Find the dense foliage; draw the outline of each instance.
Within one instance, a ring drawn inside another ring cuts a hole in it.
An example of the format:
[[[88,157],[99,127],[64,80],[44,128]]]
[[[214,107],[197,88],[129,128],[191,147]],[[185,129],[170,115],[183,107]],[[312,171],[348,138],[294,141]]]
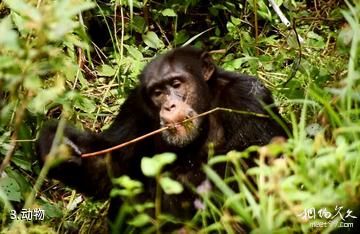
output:
[[[0,230],[27,233],[40,233],[99,232],[104,225],[108,203],[91,201],[72,190],[45,178],[50,165],[41,168],[36,159],[34,144],[39,128],[49,118],[67,119],[79,127],[99,131],[109,125],[129,91],[137,82],[137,76],[143,67],[153,56],[170,48],[189,44],[207,49],[220,67],[257,76],[274,94],[282,114],[292,125],[292,137],[286,141],[278,139],[264,147],[253,146],[243,152],[230,152],[226,155],[214,156],[209,152],[210,159],[204,170],[213,186],[206,182],[197,191],[201,198],[197,202],[198,212],[191,221],[183,224],[182,232],[234,233],[251,231],[255,233],[329,232],[336,229],[341,232],[354,230],[351,226],[343,227],[338,225],[359,222],[360,190],[360,7],[359,1],[248,0],[221,1],[183,0],[158,1],[116,0],[37,0],[5,0],[0,3],[0,126],[0,201],[1,213]],[[146,211],[154,206],[154,200],[144,204],[135,204],[131,197],[141,192],[141,184],[125,176],[114,180],[116,186],[110,195],[124,197],[125,202],[121,210],[123,217],[115,227],[124,226],[129,231],[155,232],[161,224],[175,221],[164,213],[151,218]],[[144,159],[142,165],[144,174],[155,178],[165,192],[181,192],[181,185],[161,172],[163,164],[173,162],[174,155],[166,154]],[[45,220],[27,219],[12,219],[12,211],[44,209]],[[214,164],[229,163],[233,168],[225,179],[219,177],[213,169]],[[245,159],[257,151],[256,166],[248,168]],[[290,22],[287,26],[271,5],[278,5]],[[318,227],[313,226],[322,222],[329,224]],[[239,185],[236,191],[230,183]]]

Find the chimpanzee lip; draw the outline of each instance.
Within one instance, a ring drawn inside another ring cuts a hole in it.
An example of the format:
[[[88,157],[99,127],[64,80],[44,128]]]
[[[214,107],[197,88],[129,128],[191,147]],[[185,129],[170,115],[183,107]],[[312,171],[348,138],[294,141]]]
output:
[[[167,127],[170,129],[176,129],[180,127],[184,127],[183,126],[181,123],[177,122],[178,123],[172,123],[166,124],[166,128]]]
[[[180,131],[185,130],[186,132],[186,127],[184,126],[182,122],[179,122],[175,123],[171,123],[164,125],[169,128],[166,130],[173,134],[175,134]]]
[[[187,121],[191,121],[189,116],[186,117],[176,122],[161,123],[162,128],[163,127],[176,128],[180,126],[181,127],[183,127],[183,124],[187,123],[183,121],[189,120]]]

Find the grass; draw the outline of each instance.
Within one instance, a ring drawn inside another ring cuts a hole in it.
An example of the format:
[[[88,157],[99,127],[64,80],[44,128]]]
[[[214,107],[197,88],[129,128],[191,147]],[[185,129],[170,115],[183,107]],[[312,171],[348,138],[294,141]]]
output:
[[[252,17],[255,8],[249,3],[241,12],[229,0],[221,4],[209,3],[210,20],[224,20],[217,25],[205,25],[214,30],[197,29],[187,23],[183,12],[192,13],[194,17],[202,12],[200,5],[185,4],[175,12],[176,17],[164,15],[165,9],[171,9],[170,2],[152,6],[151,16],[143,16],[143,9],[132,2],[103,5],[80,1],[37,1],[38,5],[20,0],[0,2],[0,87],[0,155],[2,159],[0,185],[0,206],[2,210],[0,225],[2,232],[40,233],[95,232],[103,231],[108,203],[96,202],[50,180],[44,180],[48,167],[41,168],[36,162],[33,145],[38,128],[46,117],[60,117],[71,120],[81,128],[85,126],[97,132],[109,126],[128,92],[137,83],[137,76],[146,62],[172,42],[170,35],[180,40],[180,35],[197,46],[202,43],[212,49],[214,60],[225,69],[256,75],[274,94],[282,114],[292,125],[292,137],[286,141],[278,139],[263,147],[253,146],[243,152],[230,152],[226,155],[212,156],[203,169],[213,186],[199,192],[199,210],[192,220],[183,223],[183,230],[196,233],[248,233],[328,233],[336,229],[340,232],[353,231],[352,227],[339,227],[340,224],[357,223],[360,215],[360,122],[359,99],[360,3],[347,1],[342,5],[334,1],[316,1],[317,5],[306,5],[305,1],[294,1],[281,6],[288,16],[296,18],[296,32],[305,40],[299,47],[294,33],[276,21],[278,16],[257,1],[257,17]],[[159,214],[155,220],[144,211],[154,206],[155,200],[139,205],[128,196],[120,212],[119,226],[126,226],[126,231],[155,232],[158,227],[174,220],[164,214]],[[85,31],[86,13],[79,17],[82,12],[93,7],[103,20],[108,19],[106,27],[112,36],[107,47],[91,50],[91,41]],[[35,208],[45,209],[46,221],[11,220],[9,216],[10,209]],[[119,186],[132,194],[138,185],[136,181],[126,180],[119,182]],[[226,164],[229,169],[226,178],[220,178],[212,168],[219,164]],[[255,153],[259,154],[255,165],[249,168],[245,160]],[[227,17],[213,16],[217,10]],[[149,24],[149,28],[141,28],[143,20]],[[118,18],[112,18],[116,8]],[[255,24],[257,38],[253,36]],[[285,84],[291,74],[296,74]]]

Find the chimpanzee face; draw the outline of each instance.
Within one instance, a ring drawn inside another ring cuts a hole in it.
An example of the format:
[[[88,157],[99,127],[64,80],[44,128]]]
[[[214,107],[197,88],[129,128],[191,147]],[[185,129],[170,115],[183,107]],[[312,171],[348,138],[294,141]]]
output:
[[[182,147],[190,143],[198,136],[201,123],[201,118],[194,119],[182,124],[180,122],[199,114],[196,109],[198,99],[197,92],[198,88],[191,75],[186,73],[187,72],[177,73],[172,72],[167,75],[165,75],[157,82],[153,83],[149,88],[149,96],[151,101],[158,111],[161,126],[169,126],[170,129],[162,132],[163,139],[169,144]]]
[[[168,54],[150,63],[143,74],[141,82],[146,94],[145,95],[150,103],[160,122],[160,126],[170,126],[168,130],[162,132],[162,136],[165,141],[171,145],[183,147],[194,141],[200,133],[202,118],[196,118],[180,124],[180,122],[195,116],[209,109],[209,92],[207,84],[203,74],[201,54],[176,55],[176,50],[172,54]]]

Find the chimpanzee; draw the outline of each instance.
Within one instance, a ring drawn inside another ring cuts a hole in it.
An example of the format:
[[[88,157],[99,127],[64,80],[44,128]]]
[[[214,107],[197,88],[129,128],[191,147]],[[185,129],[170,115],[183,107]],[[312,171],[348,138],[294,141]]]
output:
[[[176,161],[167,169],[175,180],[185,183],[191,183],[197,187],[205,178],[201,165],[207,162],[209,142],[213,144],[215,154],[222,154],[231,150],[242,150],[252,145],[264,145],[276,136],[286,137],[285,131],[272,117],[276,116],[276,120],[282,120],[274,104],[271,93],[256,78],[241,74],[221,70],[214,65],[209,55],[201,50],[190,47],[182,47],[170,51],[157,57],[145,67],[139,78],[141,82],[130,94],[122,106],[115,120],[107,130],[99,134],[77,130],[70,126],[65,126],[63,134],[63,143],[71,149],[73,157],[50,171],[50,176],[54,177],[84,193],[100,198],[108,197],[109,192],[112,187],[111,178],[126,174],[144,183],[146,196],[153,199],[155,192],[154,182],[144,177],[140,168],[141,157],[148,156],[164,152],[174,152],[178,155]],[[193,214],[193,202],[196,196],[189,189],[178,195],[166,195],[162,203],[162,211],[178,216],[185,216]],[[111,168],[109,169],[103,156],[81,158],[81,154],[92,152],[120,144],[164,126],[172,126],[165,131],[115,151],[111,152]],[[52,122],[45,125],[40,133],[38,144],[38,154],[43,162],[50,150],[57,126],[57,122]],[[177,123],[216,107],[220,107],[245,111],[270,116],[264,117],[220,111],[197,118],[192,118],[186,126]],[[115,210],[120,208],[112,206]]]

